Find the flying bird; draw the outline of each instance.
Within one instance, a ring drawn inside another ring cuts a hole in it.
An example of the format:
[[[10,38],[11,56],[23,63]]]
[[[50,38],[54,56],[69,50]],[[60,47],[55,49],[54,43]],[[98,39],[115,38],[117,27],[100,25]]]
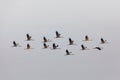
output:
[[[43,37],[44,43],[49,42],[51,42],[51,40],[50,40],[45,37]]]
[[[14,41],[13,42],[13,46],[16,47],[19,45]]]
[[[27,44],[27,49],[30,49],[31,48],[29,44]]]
[[[86,34],[85,39],[86,42],[87,40],[88,42],[89,38]]]
[[[54,42],[53,45],[53,49],[58,49],[56,48],[60,45],[56,45]]]
[[[45,38],[47,37],[43,37],[44,42],[48,42],[49,41]]]
[[[82,44],[81,46],[82,50],[86,50],[88,48],[86,47]]]
[[[43,44],[44,48],[48,48],[50,46],[45,43]]]
[[[71,55],[72,52],[69,52],[67,48],[66,50],[66,55]]]
[[[102,48],[98,47],[93,48],[95,49],[102,50]]]
[[[74,43],[74,42],[70,37],[69,39],[69,45],[73,45]]]
[[[89,39],[88,35],[86,35],[85,38],[86,39],[82,41],[93,41]]]
[[[107,41],[108,40],[104,40],[102,37],[101,40],[101,44],[105,44]]]
[[[61,36],[59,35],[61,35],[57,30],[56,33],[56,38],[60,38]]]
[[[30,41],[32,37],[28,34],[26,34],[27,40],[28,41]]]

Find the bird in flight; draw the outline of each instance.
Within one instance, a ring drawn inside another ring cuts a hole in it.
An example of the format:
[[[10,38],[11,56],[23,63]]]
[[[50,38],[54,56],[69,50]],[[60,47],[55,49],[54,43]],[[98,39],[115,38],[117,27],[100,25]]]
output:
[[[61,35],[57,30],[56,32],[56,38],[60,38],[61,36]]]
[[[28,41],[30,41],[32,37],[28,34],[26,34],[27,40]]]
[[[87,40],[88,42],[89,38],[86,34],[85,39],[86,42]]]
[[[86,35],[85,38],[86,39],[82,41],[93,41],[89,39],[88,35]]]
[[[44,42],[48,42],[48,38],[47,40],[46,37],[43,37]]]
[[[44,43],[49,42],[51,42],[51,40],[46,38],[47,37],[43,37],[43,39]]]
[[[82,50],[86,50],[88,48],[86,47],[82,44],[81,46]]]
[[[27,44],[27,48],[25,49],[30,49],[31,48],[29,44]]]
[[[54,42],[53,44],[53,49],[58,49],[56,48],[60,46],[58,44],[57,46]]]
[[[74,43],[74,42],[70,37],[69,39],[69,45],[73,45]]]
[[[49,47],[50,46],[45,43],[43,43],[43,45],[45,49]]]
[[[67,49],[66,50],[66,55],[71,55],[72,52],[68,52],[70,51]]]
[[[13,43],[13,47],[17,47],[18,46],[18,42],[17,44],[14,40]]]
[[[101,44],[105,44],[107,41],[108,40],[104,40],[102,37],[101,40]]]
[[[93,48],[95,49],[102,50],[102,48],[98,47]]]

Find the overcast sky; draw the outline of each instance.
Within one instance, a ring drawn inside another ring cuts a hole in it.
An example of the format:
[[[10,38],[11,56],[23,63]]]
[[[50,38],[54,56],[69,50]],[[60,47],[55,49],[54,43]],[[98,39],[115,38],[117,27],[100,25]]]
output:
[[[119,36],[120,32],[119,28],[120,28],[120,0],[1,0],[0,3],[0,60],[0,80],[120,80],[120,62],[119,64],[120,58],[120,50],[119,48],[120,40]],[[45,36],[53,41],[47,44],[51,46],[53,42],[55,42],[60,45],[61,50],[49,50],[51,49],[44,50],[42,44],[42,37]],[[65,37],[61,39],[55,39],[55,32],[57,30]],[[70,37],[73,39],[77,45],[72,46],[68,46],[68,38]],[[35,41],[26,42],[26,33],[30,34]],[[14,48],[12,46],[12,41],[16,40],[22,47]],[[80,50],[80,44],[84,44],[91,50],[83,51]],[[109,44],[101,45],[100,40],[101,36],[102,37],[107,40],[108,40]],[[74,55],[69,56],[65,56],[65,49],[69,49]],[[82,41],[87,34],[93,41],[87,42]],[[28,42],[34,49],[30,50],[24,50]],[[98,46],[105,48],[101,51],[95,50],[91,48]]]

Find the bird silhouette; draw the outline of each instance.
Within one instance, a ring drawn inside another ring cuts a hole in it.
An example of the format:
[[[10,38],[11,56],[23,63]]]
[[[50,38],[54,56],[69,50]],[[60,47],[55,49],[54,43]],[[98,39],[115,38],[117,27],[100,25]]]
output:
[[[27,49],[30,49],[31,48],[29,44],[27,44]]]
[[[27,40],[28,41],[30,41],[32,37],[28,34],[26,34]]]
[[[69,39],[69,45],[73,45],[74,43],[74,42],[70,37]]]
[[[60,38],[61,36],[59,35],[61,35],[57,30],[56,33],[56,38]]]
[[[93,48],[95,49],[102,50],[102,48],[98,47]]]
[[[43,44],[44,48],[48,48],[50,46],[45,43]]]
[[[86,50],[88,48],[86,47],[82,44],[81,46],[82,50]]]
[[[53,49],[58,49],[56,48],[60,45],[56,45],[54,42],[53,45]]]
[[[13,46],[16,47],[19,45],[14,41],[13,42]]]
[[[86,42],[87,40],[88,42],[89,38],[86,34],[85,39]]]
[[[105,44],[107,41],[108,40],[104,40],[102,37],[101,40],[101,44]]]
[[[49,42],[51,42],[51,40],[46,38],[47,37],[43,37],[43,39],[44,43]]]
[[[71,55],[72,52],[68,52],[70,51],[67,49],[66,50],[66,55]]]
[[[49,41],[45,38],[47,37],[43,37],[44,42],[48,42]]]

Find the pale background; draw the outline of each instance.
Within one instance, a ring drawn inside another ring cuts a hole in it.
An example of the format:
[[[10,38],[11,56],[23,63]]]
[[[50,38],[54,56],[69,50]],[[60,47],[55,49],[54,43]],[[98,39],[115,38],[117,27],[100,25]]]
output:
[[[120,80],[120,45],[120,40],[119,36],[120,32],[120,0],[1,0],[0,3],[0,80]],[[60,45],[61,49],[57,50],[49,50],[51,49],[44,50],[41,42],[43,36],[50,38],[53,42],[47,44],[51,45],[54,41],[55,42]],[[54,39],[56,29],[66,38],[58,39]],[[78,44],[75,46],[68,46],[68,38],[70,37]],[[26,39],[26,32],[33,36],[34,41],[29,42],[25,41]],[[85,44],[91,50],[83,51],[80,50],[80,44]],[[94,40],[91,42],[82,42],[85,35],[89,35],[89,37]],[[102,37],[107,40],[108,40],[109,44],[99,45],[101,36]],[[13,48],[12,45],[12,41],[14,40],[19,43],[23,47]],[[69,49],[75,55],[69,56],[65,56],[65,49]],[[96,46],[99,46],[105,48],[101,51],[91,49]],[[34,49],[28,50],[24,50],[28,42]]]

